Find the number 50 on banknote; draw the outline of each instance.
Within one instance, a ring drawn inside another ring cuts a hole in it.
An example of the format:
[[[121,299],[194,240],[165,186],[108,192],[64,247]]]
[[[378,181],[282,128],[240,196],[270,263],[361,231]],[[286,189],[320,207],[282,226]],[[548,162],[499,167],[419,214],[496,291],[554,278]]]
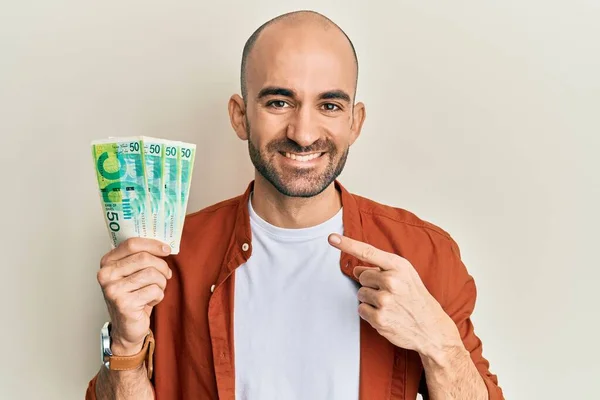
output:
[[[170,245],[173,254],[178,254],[188,201],[196,149],[194,144],[149,137],[140,136],[103,139],[92,142],[92,153],[97,179],[101,203],[112,246],[116,247],[123,241],[131,237],[154,238]]]

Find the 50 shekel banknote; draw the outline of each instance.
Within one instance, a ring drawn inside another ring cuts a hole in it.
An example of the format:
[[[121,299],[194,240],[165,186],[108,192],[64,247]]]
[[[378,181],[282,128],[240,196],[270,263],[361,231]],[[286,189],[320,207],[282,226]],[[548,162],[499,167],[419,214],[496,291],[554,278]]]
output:
[[[148,136],[110,138],[92,142],[92,152],[104,217],[113,248],[117,246],[123,241],[131,237],[139,237],[154,238],[170,245],[173,254],[178,254],[189,195],[196,148],[194,144],[149,137]]]

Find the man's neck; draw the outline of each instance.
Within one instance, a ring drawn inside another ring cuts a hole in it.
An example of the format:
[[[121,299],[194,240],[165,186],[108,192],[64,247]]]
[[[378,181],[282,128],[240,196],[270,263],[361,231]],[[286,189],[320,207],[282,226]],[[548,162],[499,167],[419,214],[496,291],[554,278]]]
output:
[[[341,209],[341,196],[333,183],[318,195],[309,198],[293,197],[289,197],[282,194],[269,182],[257,173],[254,185],[252,199],[252,206],[257,215],[272,225],[283,228],[292,229],[306,228],[317,225],[326,221],[334,216]]]

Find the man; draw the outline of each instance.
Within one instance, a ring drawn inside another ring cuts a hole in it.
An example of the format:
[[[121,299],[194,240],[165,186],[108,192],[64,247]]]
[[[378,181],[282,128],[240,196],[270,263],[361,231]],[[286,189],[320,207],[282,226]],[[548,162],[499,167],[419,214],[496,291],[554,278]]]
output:
[[[461,261],[458,246],[446,232],[406,211],[386,206],[349,193],[338,181],[350,148],[359,135],[365,118],[365,105],[354,102],[358,70],[356,55],[349,39],[333,22],[314,12],[297,12],[278,17],[259,28],[245,46],[242,64],[242,97],[234,94],[229,103],[230,120],[237,135],[248,143],[250,157],[257,171],[245,194],[187,216],[179,255],[171,257],[159,242],[145,239],[130,239],[104,256],[98,276],[111,318],[109,369],[103,366],[89,386],[86,398],[177,399],[414,399],[418,392],[431,399],[503,399],[496,377],[491,374],[470,320],[475,303],[476,287]]]

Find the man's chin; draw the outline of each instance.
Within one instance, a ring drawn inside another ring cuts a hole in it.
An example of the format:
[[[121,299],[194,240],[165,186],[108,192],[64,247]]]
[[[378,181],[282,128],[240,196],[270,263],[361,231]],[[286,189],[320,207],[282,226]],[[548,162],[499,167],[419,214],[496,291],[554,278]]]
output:
[[[289,197],[298,197],[307,198],[316,196],[325,190],[329,186],[320,179],[313,179],[302,177],[293,177],[295,178],[277,179],[277,182],[271,182],[276,189],[282,194]]]

